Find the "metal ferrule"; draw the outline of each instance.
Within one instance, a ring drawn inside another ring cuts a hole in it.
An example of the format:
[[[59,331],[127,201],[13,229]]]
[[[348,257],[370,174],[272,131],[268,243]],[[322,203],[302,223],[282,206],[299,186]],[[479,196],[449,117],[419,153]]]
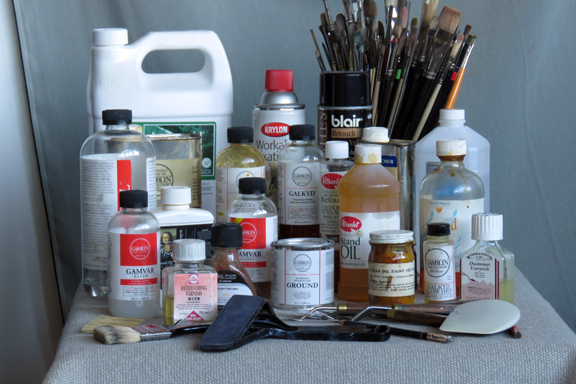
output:
[[[433,333],[428,333],[426,337],[427,340],[445,343],[454,341],[454,339],[453,337],[449,335],[445,335]]]
[[[166,328],[162,326],[158,325],[146,325],[142,326],[137,326],[132,328],[141,334],[141,341],[150,341],[167,339],[172,336],[172,332]]]

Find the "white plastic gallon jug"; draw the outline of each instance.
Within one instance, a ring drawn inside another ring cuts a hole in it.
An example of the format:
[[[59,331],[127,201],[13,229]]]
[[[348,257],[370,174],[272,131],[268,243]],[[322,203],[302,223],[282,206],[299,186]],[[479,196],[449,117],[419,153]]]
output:
[[[127,29],[94,29],[90,73],[88,84],[88,110],[90,117],[90,134],[106,128],[102,125],[102,111],[108,109],[132,109],[134,123],[142,126],[143,133],[147,135],[166,133],[202,133],[202,207],[215,215],[215,163],[217,154],[227,145],[226,131],[231,125],[231,117],[233,110],[233,89],[231,73],[227,57],[221,42],[215,32],[205,30],[189,31],[151,32],[129,45]],[[181,73],[145,73],[142,68],[142,62],[149,53],[158,50],[196,50],[204,54],[204,67],[197,72]]]

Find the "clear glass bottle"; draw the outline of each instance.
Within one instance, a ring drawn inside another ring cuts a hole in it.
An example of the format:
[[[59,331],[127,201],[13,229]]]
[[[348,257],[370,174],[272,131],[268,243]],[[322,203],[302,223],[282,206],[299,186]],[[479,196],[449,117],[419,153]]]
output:
[[[228,222],[228,211],[231,204],[234,200],[240,197],[240,193],[238,189],[238,182],[240,178],[247,177],[265,177],[265,159],[261,152],[252,145],[254,132],[253,128],[249,127],[230,127],[227,132],[229,145],[218,154],[216,162],[216,222]]]
[[[423,244],[423,264],[424,268],[422,276],[424,294],[426,303],[452,301],[457,299],[457,281],[454,254],[454,242],[450,237],[451,232],[449,223],[429,223],[426,229],[427,237]]]
[[[337,188],[340,195],[340,239],[341,243],[340,258],[340,278],[338,286],[338,295],[341,300],[367,302],[369,298],[368,289],[368,260],[371,247],[369,241],[370,232],[381,230],[395,230],[400,229],[400,185],[393,175],[381,165],[381,149],[379,145],[358,144],[355,148],[355,163],[352,169],[342,177]]]
[[[162,294],[162,309],[163,325],[173,325],[182,319],[196,323],[210,323],[217,317],[218,309],[217,272],[213,267],[204,265],[205,255],[205,245],[203,240],[193,239],[180,239],[173,242],[175,266],[165,268],[162,274],[162,284],[164,288]]]
[[[145,319],[158,316],[160,311],[160,287],[159,232],[160,228],[158,221],[154,215],[146,210],[149,199],[148,192],[140,190],[120,191],[120,206],[122,210],[112,217],[108,226],[109,256],[108,287],[108,303],[109,309],[113,316]]]
[[[232,296],[237,295],[258,296],[255,286],[239,258],[239,250],[243,243],[243,239],[242,228],[240,224],[232,223],[217,223],[212,226],[212,235],[211,240],[213,248],[213,254],[210,260],[210,264],[218,272],[218,309],[221,310],[226,304]]]
[[[249,275],[256,288],[258,296],[269,299],[271,294],[271,242],[278,240],[278,216],[276,208],[271,200],[265,197],[266,189],[266,179],[253,177],[240,179],[239,186],[241,197],[233,202],[230,208],[229,217],[230,221],[241,225],[243,244],[239,252],[239,258]]]
[[[325,160],[321,161],[320,166],[320,232],[322,237],[335,241],[335,255],[334,278],[336,291],[339,278],[340,239],[339,212],[339,194],[337,188],[338,181],[353,167],[354,162],[348,160],[349,152],[349,143],[346,141],[327,141],[325,144]]]
[[[503,239],[503,215],[494,213],[487,213],[483,214],[474,214],[472,218],[472,237],[477,243],[461,255],[461,300],[499,299],[514,303],[514,254],[499,245],[498,241]]]
[[[471,235],[472,214],[484,212],[484,190],[482,181],[478,175],[464,167],[463,161],[466,154],[466,141],[461,139],[453,140],[438,140],[437,145],[437,154],[441,162],[439,167],[424,178],[420,187],[420,237],[426,234],[426,224],[436,222],[448,222],[451,227],[450,237],[454,242],[454,253],[456,274],[457,294],[459,296],[460,280],[460,255],[474,244]],[[425,286],[422,280],[423,272],[423,264],[420,262],[421,286]],[[422,261],[422,248],[420,248],[420,258]]]
[[[108,250],[107,227],[112,216],[119,210],[118,195],[122,190],[136,189],[148,191],[148,209],[153,210],[156,206],[156,177],[155,150],[149,139],[141,133],[129,129],[133,113],[129,110],[104,110],[102,116],[106,130],[96,132],[85,141],[80,152],[82,261],[83,283],[86,290],[93,297],[107,297]]]
[[[320,237],[319,212],[319,188],[320,180],[319,176],[320,162],[324,157],[322,150],[313,142],[316,137],[316,128],[312,125],[305,124],[301,125],[291,125],[289,135],[291,143],[284,147],[278,156],[278,180],[279,196],[278,200],[279,238]]]

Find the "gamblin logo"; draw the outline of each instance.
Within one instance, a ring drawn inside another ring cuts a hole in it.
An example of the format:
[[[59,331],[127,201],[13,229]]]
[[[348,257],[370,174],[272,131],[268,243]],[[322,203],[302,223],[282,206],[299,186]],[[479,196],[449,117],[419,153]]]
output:
[[[256,239],[257,235],[257,231],[256,227],[252,224],[248,222],[243,222],[241,223],[242,231],[243,243],[246,244],[251,243]]]
[[[139,260],[143,260],[147,258],[150,253],[151,247],[149,242],[146,239],[140,238],[133,241],[130,245],[129,249],[131,254],[135,259]]]
[[[307,167],[301,166],[295,169],[292,174],[292,179],[295,184],[302,187],[308,185],[312,180],[312,172]]]
[[[333,115],[331,117],[331,123],[332,127],[336,128],[347,127],[353,127],[357,128],[360,127],[360,123],[365,119],[362,118],[357,118],[356,115],[352,115],[352,118],[345,118],[343,114],[338,118]]]
[[[296,270],[300,272],[304,272],[308,271],[311,267],[312,266],[312,262],[309,256],[305,254],[301,254],[297,256],[296,256],[293,262],[293,264]]]

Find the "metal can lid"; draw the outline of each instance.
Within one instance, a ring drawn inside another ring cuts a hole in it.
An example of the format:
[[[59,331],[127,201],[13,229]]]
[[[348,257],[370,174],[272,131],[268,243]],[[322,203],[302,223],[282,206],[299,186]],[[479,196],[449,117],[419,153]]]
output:
[[[408,230],[382,230],[378,231],[370,232],[370,243],[379,244],[399,244],[403,243],[412,242],[414,238],[413,236],[413,232]]]
[[[274,248],[288,248],[296,250],[309,250],[328,249],[334,247],[334,241],[329,239],[321,238],[288,238],[290,239],[285,239],[274,241],[270,244]]]

